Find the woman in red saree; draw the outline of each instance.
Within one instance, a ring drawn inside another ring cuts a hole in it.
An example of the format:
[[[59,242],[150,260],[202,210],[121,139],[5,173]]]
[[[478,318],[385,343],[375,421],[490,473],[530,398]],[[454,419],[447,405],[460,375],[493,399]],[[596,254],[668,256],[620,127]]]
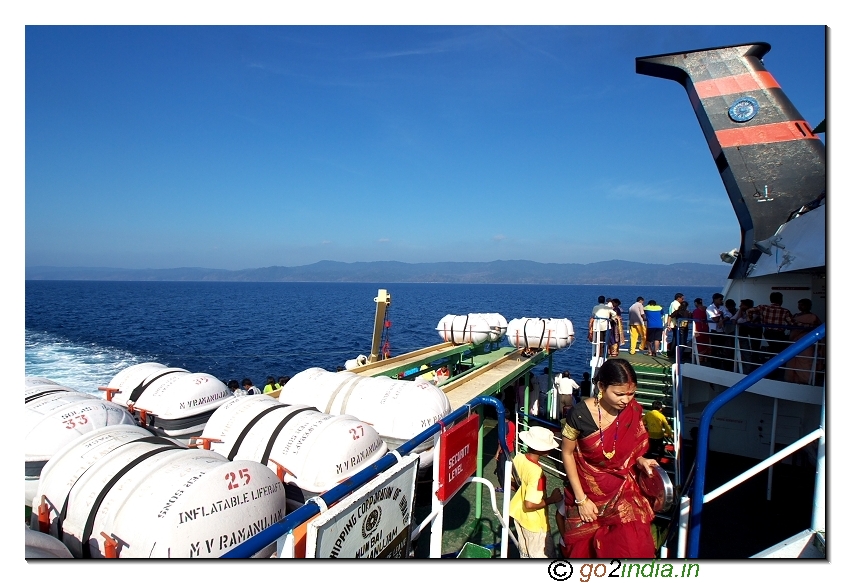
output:
[[[819,362],[813,364],[814,346],[811,346],[789,361],[785,370],[785,381],[803,384],[811,384],[813,380],[813,368],[818,371],[823,370],[823,360],[824,350],[822,346],[818,347]],[[803,337],[813,329],[822,323],[819,317],[811,312],[812,304],[811,300],[806,297],[798,301],[798,313],[793,316],[794,325],[800,327],[790,330],[789,342],[795,342]]]
[[[694,328],[694,338],[696,341],[699,360],[699,364],[705,364],[705,360],[711,351],[710,341],[708,335],[708,331],[707,314],[706,309],[701,298],[694,299],[695,307],[692,313],[692,317]]]
[[[566,513],[563,549],[567,558],[654,558],[656,549],[650,530],[650,524],[654,516],[651,506],[640,490],[636,479],[638,470],[651,474],[658,466],[657,461],[642,457],[648,451],[648,435],[642,422],[642,408],[634,399],[636,387],[636,375],[630,364],[623,359],[609,359],[599,369],[596,379],[599,397],[586,399],[574,407],[563,430],[562,457],[569,485],[565,485],[564,498]]]

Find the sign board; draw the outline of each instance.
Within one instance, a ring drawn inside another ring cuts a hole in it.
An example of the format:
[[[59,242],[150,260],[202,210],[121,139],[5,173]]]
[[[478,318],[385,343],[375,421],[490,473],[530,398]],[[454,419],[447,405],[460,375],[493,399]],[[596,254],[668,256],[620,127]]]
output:
[[[439,482],[437,497],[442,503],[451,498],[464,484],[467,478],[475,474],[477,466],[479,418],[478,414],[472,414],[468,418],[442,433],[440,437]]]
[[[355,491],[328,510],[311,521],[307,526],[306,556],[314,558],[408,558],[415,487],[419,458],[411,457],[392,467]]]

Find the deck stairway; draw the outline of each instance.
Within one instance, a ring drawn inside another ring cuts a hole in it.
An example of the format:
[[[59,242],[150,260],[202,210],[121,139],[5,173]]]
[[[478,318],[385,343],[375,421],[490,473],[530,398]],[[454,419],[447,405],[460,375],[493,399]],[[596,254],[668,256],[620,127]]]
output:
[[[620,353],[619,357],[628,360],[634,369],[637,377],[637,388],[635,398],[645,411],[651,410],[654,401],[661,401],[663,406],[662,411],[667,418],[670,426],[675,428],[674,419],[672,361],[660,355],[655,357],[638,353],[631,355],[626,351]],[[675,474],[675,454],[673,445],[668,444],[666,448],[666,455],[658,460],[662,468],[666,470],[674,484],[678,483]],[[658,538],[666,538],[666,532],[671,522],[673,509],[665,513],[656,515],[653,534]]]

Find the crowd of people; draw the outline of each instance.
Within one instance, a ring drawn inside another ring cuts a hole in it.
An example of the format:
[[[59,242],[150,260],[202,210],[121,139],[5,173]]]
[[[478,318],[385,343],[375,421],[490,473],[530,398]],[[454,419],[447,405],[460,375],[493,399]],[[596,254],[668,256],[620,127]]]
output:
[[[234,396],[269,394],[281,388],[290,380],[290,376],[280,376],[276,381],[274,376],[267,376],[265,387],[261,388],[254,385],[250,378],[246,378],[242,379],[240,389],[240,382],[235,379],[228,381],[227,385]]]
[[[813,302],[806,298],[799,300],[795,314],[783,306],[783,294],[775,290],[770,295],[770,303],[757,305],[747,297],[738,302],[719,293],[712,294],[711,302],[706,305],[702,298],[694,298],[693,308],[682,293],[676,293],[672,301],[666,308],[653,298],[647,301],[640,295],[628,309],[629,352],[674,358],[676,347],[682,345],[689,347],[695,341],[699,363],[711,367],[733,370],[735,336],[743,363],[743,372],[747,374],[822,323],[819,317],[811,312]],[[599,296],[597,305],[593,307],[588,327],[588,340],[593,342],[593,356],[617,357],[620,346],[626,346],[619,299]],[[772,378],[800,383],[811,383],[813,371],[822,370],[822,364],[813,364],[814,348],[810,348],[787,364],[784,368],[773,374]]]

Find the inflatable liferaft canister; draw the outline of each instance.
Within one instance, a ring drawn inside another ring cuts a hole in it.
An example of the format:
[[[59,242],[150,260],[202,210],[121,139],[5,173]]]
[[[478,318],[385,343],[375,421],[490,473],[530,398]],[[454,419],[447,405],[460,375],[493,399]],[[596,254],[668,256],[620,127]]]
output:
[[[74,389],[63,386],[56,382],[46,378],[40,377],[25,377],[25,404],[33,400],[45,395],[58,392],[78,392]]]
[[[506,335],[511,345],[517,348],[544,349],[549,351],[569,347],[573,342],[575,337],[573,326],[570,320],[566,319],[540,318],[520,318],[511,320],[508,324]]]
[[[307,405],[285,405],[270,396],[241,396],[227,403],[218,409],[207,423],[203,437],[212,438],[211,449],[232,460],[248,459],[263,464],[282,475],[285,482],[296,486],[304,492],[305,498],[328,490],[380,458],[387,452],[387,446],[373,427],[350,415],[329,415]]]
[[[477,345],[493,340],[492,332],[490,324],[481,314],[469,314],[467,315],[447,315],[440,320],[436,329],[440,336],[444,342],[450,342],[456,345],[471,343]]]
[[[351,370],[358,367],[368,365],[368,358],[364,355],[360,355],[354,359],[350,359],[345,361],[344,366],[345,370]]]
[[[320,411],[333,415],[351,415],[371,425],[392,450],[419,434],[451,412],[451,407],[445,394],[441,389],[426,381],[413,381],[397,380],[386,377],[368,377],[346,371],[330,372],[320,368],[310,368],[295,375],[281,390],[279,400],[284,403],[300,403],[315,407]],[[431,444],[427,442],[417,449],[423,451],[430,448]]]
[[[234,398],[233,393],[220,380],[206,373],[190,373],[181,369],[155,368],[150,366],[146,369],[138,369],[138,376],[148,373],[143,382],[144,388],[133,402],[128,401],[141,425],[149,427],[154,433],[185,440],[201,434],[208,419],[219,406]],[[110,384],[110,388],[119,388],[122,384],[121,373]],[[130,379],[128,386],[138,386]],[[130,396],[137,395],[134,388]],[[157,363],[144,363],[149,365]]]
[[[168,367],[162,364],[153,362],[147,362],[128,367],[119,372],[110,382],[107,388],[115,390],[111,397],[112,401],[126,407],[134,405],[140,396],[157,380],[174,373],[186,373],[190,372],[181,368]]]
[[[273,472],[263,465],[245,460],[231,461],[212,451],[187,448],[175,440],[159,436],[133,435],[118,428],[110,428],[123,435],[100,433],[81,440],[58,453],[45,467],[42,482],[35,497],[40,504],[31,516],[31,528],[38,529],[41,523],[47,533],[61,540],[75,558],[210,558],[219,557],[284,517],[286,504],[284,486]],[[257,555],[268,556],[274,551],[273,544]]]
[[[122,425],[135,426],[135,421],[126,409],[102,399],[96,395],[84,393],[65,388],[68,390],[43,393],[25,404],[23,435],[25,462],[25,505],[30,505],[38,485],[43,468],[50,458],[68,443],[72,442],[80,436],[104,427]]]
[[[498,342],[505,334],[507,330],[507,321],[501,314],[495,313],[485,313],[481,314],[471,314],[474,315],[479,316],[487,322],[490,328],[490,342]]]

